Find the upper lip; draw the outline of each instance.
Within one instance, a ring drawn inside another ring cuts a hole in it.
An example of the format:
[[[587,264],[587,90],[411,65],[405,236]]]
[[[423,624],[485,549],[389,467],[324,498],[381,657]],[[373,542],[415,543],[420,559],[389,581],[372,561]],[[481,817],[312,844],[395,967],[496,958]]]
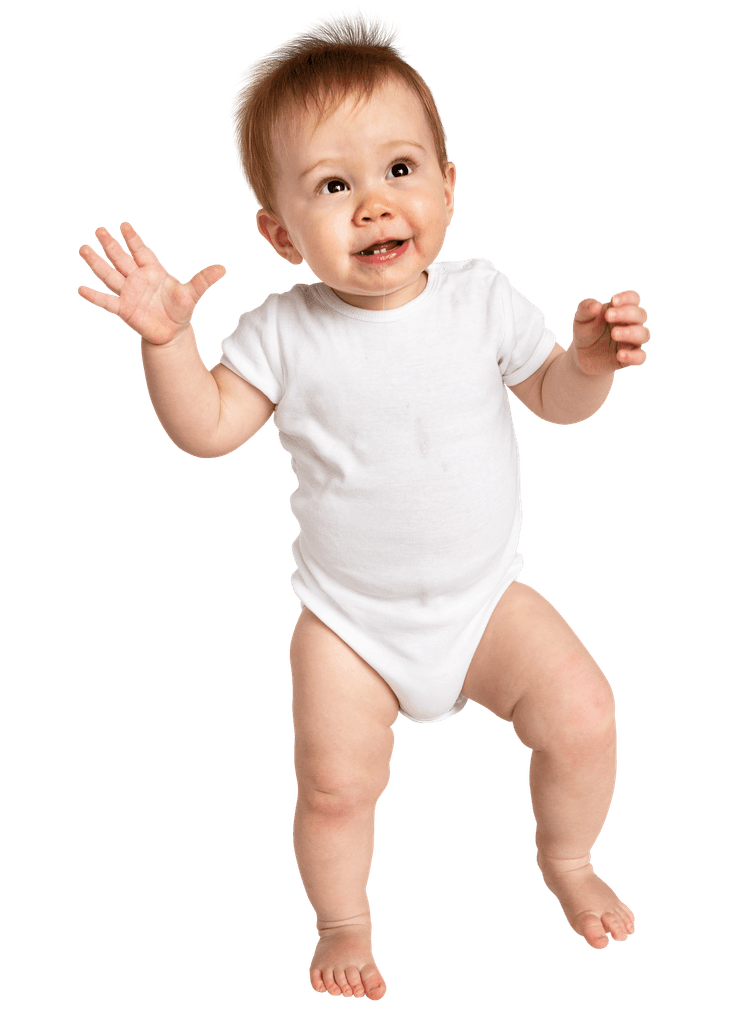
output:
[[[386,244],[392,241],[403,241],[405,240],[393,236],[391,237],[385,238],[371,242],[364,246],[359,250],[357,250],[357,253],[363,252],[365,250],[372,247]]]

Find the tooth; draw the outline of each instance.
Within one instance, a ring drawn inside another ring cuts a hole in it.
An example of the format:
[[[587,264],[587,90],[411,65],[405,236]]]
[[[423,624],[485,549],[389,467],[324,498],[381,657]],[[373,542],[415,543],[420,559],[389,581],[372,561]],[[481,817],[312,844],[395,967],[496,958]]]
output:
[[[363,250],[359,251],[358,255],[369,255],[382,254],[389,251],[388,245],[384,245],[384,246],[377,248],[372,249],[371,251]]]

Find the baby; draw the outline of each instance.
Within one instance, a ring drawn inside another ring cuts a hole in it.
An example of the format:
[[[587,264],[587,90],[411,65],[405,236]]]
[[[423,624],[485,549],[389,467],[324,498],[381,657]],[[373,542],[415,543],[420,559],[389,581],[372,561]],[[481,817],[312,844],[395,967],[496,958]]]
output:
[[[236,123],[244,169],[260,204],[257,228],[278,254],[295,265],[305,260],[319,281],[270,296],[223,342],[222,361],[209,372],[200,359],[190,322],[196,302],[226,271],[210,265],[184,285],[168,274],[129,223],[120,226],[130,254],[102,227],[96,233],[110,263],[84,245],[79,253],[112,294],[80,287],[82,297],[121,317],[140,337],[151,401],[167,433],[182,450],[205,459],[237,450],[273,415],[299,482],[291,503],[302,530],[292,547],[297,567],[291,582],[302,606],[291,643],[297,799],[294,827],[295,854],[320,933],[309,975],[315,991],[380,999],[387,988],[373,958],[367,884],[372,854],[375,803],[387,785],[397,712],[416,722],[441,722],[474,700],[512,724],[520,740],[532,750],[530,776],[539,868],[575,931],[597,950],[634,932],[633,913],[594,872],[589,855],[608,812],[617,767],[613,693],[596,663],[557,611],[533,589],[516,581],[521,568],[518,461],[506,387],[541,419],[566,425],[588,418],[604,403],[616,370],[645,362],[642,346],[650,338],[638,293],[624,290],[605,303],[586,298],[579,304],[568,351],[556,343],[538,311],[486,259],[436,263],[453,211],[456,166],[447,160],[443,128],[430,90],[379,29],[358,20],[333,22],[286,46],[259,64],[241,96]]]

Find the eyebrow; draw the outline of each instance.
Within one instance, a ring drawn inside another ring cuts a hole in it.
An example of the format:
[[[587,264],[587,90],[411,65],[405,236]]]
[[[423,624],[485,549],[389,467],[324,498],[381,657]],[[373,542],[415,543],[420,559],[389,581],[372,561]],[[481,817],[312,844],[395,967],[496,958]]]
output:
[[[424,146],[414,141],[408,140],[396,140],[384,143],[379,148],[384,150],[393,149],[403,146],[410,146],[421,150],[427,152]],[[330,157],[321,159],[301,173],[300,178],[307,176],[322,165],[328,165],[333,166],[339,163],[342,158]]]

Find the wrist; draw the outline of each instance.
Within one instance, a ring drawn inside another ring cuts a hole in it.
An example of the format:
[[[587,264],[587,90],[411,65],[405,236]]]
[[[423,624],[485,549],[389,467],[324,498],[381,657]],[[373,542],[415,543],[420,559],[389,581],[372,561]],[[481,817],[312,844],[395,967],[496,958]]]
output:
[[[148,338],[141,335],[141,340],[143,349],[155,349],[162,350],[181,347],[180,346],[193,338],[193,331],[190,323],[178,331],[171,337],[162,341]]]
[[[580,351],[573,340],[567,351],[568,363],[573,373],[577,376],[585,380],[600,381],[604,380],[611,381],[614,376],[614,370],[612,369],[597,371],[592,371],[593,361],[587,358],[583,359],[580,358]]]

